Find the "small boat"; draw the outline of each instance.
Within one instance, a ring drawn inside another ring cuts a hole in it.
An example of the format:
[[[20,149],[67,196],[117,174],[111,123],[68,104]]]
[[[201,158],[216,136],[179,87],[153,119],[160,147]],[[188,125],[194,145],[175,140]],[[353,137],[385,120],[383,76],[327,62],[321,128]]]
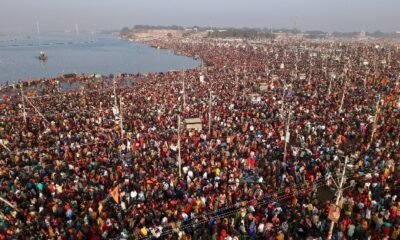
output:
[[[44,53],[46,52],[41,51],[39,54],[38,59],[42,61],[46,61],[48,58],[48,56]]]

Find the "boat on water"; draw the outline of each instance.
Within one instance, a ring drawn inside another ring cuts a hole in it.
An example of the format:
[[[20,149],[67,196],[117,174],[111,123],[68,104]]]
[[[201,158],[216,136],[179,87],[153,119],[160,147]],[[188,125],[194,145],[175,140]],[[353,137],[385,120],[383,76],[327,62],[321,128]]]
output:
[[[48,56],[44,53],[46,52],[42,51],[39,53],[38,59],[42,61],[46,61],[48,58]]]

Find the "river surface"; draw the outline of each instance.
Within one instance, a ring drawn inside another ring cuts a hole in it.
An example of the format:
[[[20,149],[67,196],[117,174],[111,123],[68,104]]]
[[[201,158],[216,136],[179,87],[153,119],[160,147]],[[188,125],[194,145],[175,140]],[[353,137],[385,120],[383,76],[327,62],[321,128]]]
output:
[[[175,55],[172,51],[155,49],[141,43],[120,40],[110,35],[90,34],[54,33],[48,33],[34,36],[0,37],[0,84],[17,82],[19,80],[36,79],[48,77],[58,76],[65,73],[97,73],[105,75],[112,73],[135,73],[162,72],[170,70],[179,70],[185,68],[192,68],[198,66],[200,62],[188,57]],[[43,50],[48,57],[47,61],[43,62],[38,59],[38,55]]]

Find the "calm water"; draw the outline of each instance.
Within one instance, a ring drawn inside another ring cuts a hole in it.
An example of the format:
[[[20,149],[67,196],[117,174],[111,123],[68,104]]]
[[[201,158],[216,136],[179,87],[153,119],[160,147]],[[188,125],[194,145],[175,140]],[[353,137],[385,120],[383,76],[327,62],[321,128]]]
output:
[[[174,55],[170,50],[159,50],[140,43],[123,41],[106,35],[101,35],[81,34],[78,36],[74,34],[60,33],[58,34],[42,34],[39,38],[38,36],[30,37],[25,36],[12,38],[0,37],[0,83],[11,82],[32,78],[34,79],[51,76],[57,76],[64,73],[98,73],[106,75],[119,72],[134,73],[158,72],[186,68],[192,68],[198,66],[199,62],[190,58]],[[46,63],[40,62],[37,58],[40,51],[44,51],[48,55],[48,59]]]

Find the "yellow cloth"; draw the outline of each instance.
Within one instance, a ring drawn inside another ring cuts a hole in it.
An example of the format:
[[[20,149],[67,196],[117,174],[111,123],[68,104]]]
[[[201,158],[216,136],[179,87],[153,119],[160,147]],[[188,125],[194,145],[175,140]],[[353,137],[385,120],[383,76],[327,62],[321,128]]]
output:
[[[313,206],[310,202],[307,206],[308,211],[312,212],[311,211],[313,210]]]
[[[103,206],[100,202],[98,208],[99,214],[102,210],[103,208]]]
[[[216,176],[219,176],[220,174],[220,169],[218,167],[215,171]]]
[[[97,220],[98,227],[99,226],[101,226],[103,222],[102,218],[100,216]]]
[[[276,237],[276,240],[284,240],[285,236],[282,232],[279,232]]]
[[[390,172],[389,168],[385,168],[384,173],[384,174],[387,178],[390,174]]]
[[[140,230],[143,236],[147,236],[148,232],[146,228],[144,227]]]

